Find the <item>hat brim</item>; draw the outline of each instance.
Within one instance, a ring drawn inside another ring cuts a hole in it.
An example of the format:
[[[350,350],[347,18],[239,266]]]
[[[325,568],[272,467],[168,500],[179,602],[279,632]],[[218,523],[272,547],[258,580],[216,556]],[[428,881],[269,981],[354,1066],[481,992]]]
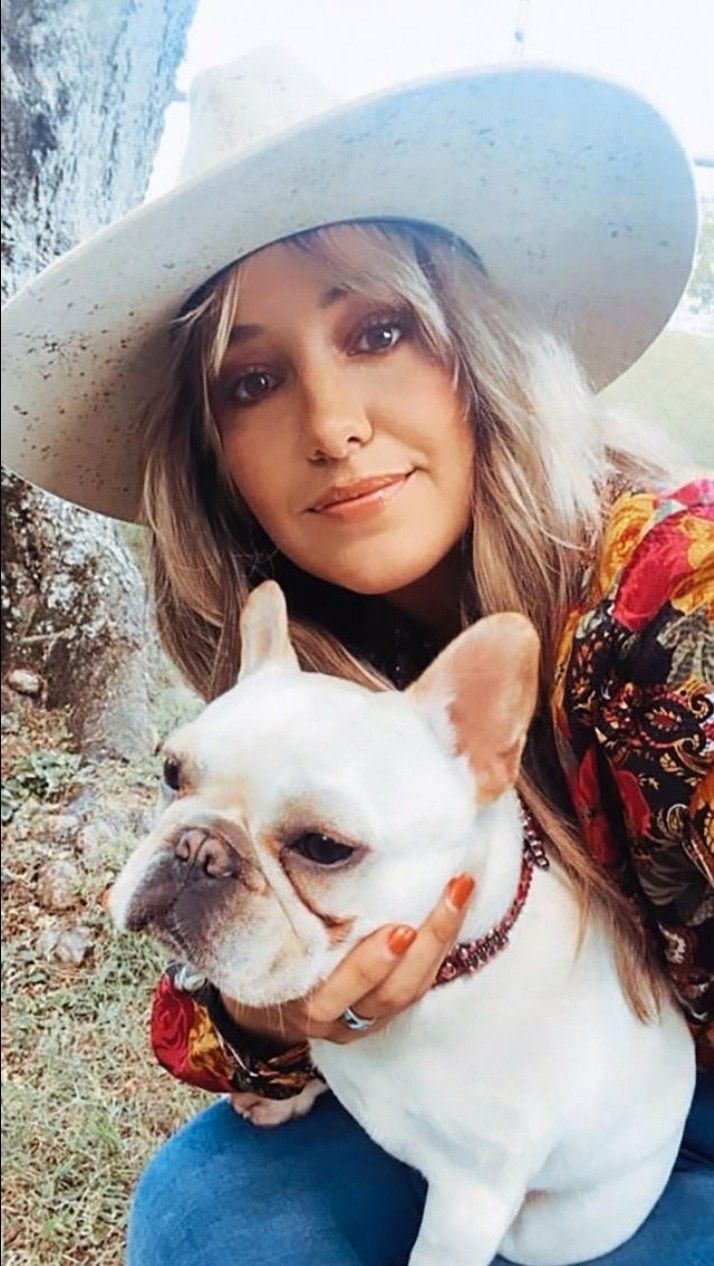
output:
[[[136,519],[140,501],[139,428],[168,358],[168,325],[190,295],[226,264],[281,238],[324,223],[391,218],[435,224],[455,233],[476,250],[489,274],[572,346],[594,389],[602,388],[629,367],[653,341],[672,314],[689,276],[696,238],[697,204],[691,165],[668,124],[649,104],[627,88],[579,72],[524,66],[465,72],[374,95],[309,121],[129,214],[58,260],[12,298],[3,314],[3,461],[25,479],[80,505],[120,519]]]

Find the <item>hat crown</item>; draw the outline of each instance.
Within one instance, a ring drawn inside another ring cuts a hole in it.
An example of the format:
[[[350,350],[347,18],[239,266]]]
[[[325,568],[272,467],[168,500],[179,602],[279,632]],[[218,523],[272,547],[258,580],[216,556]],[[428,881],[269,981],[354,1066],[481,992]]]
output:
[[[691,169],[675,135],[653,108],[630,90],[588,74],[552,67],[474,67],[377,93],[325,111],[326,89],[280,50],[270,48],[201,75],[193,86],[190,138],[179,186],[96,234],[23,288],[3,311],[3,459],[22,476],[79,504],[119,517],[135,518],[142,494],[141,429],[163,377],[174,372],[169,328],[189,297],[231,262],[319,224],[394,219],[441,226],[478,252],[489,275],[525,309],[570,344],[594,388],[605,385],[637,359],[669,318],[690,272],[696,229],[696,199]]]
[[[195,179],[214,167],[326,110],[335,103],[335,98],[322,81],[298,60],[280,46],[267,45],[233,62],[212,67],[198,74],[192,82],[189,91],[189,135],[180,171],[179,182]]]

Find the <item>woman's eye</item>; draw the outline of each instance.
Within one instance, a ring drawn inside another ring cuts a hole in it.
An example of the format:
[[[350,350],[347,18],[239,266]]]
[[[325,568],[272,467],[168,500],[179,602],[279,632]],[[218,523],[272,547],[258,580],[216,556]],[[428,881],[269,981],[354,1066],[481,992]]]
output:
[[[170,791],[177,792],[180,790],[180,767],[178,762],[171,758],[167,758],[164,763],[163,768],[163,783]]]
[[[298,854],[308,860],[323,866],[331,866],[345,860],[352,855],[354,849],[323,834],[314,832],[306,832],[290,844],[290,851]]]
[[[277,384],[277,380],[275,376],[265,371],[252,371],[243,375],[234,381],[231,388],[232,398],[240,403],[249,404],[258,402],[272,392]]]
[[[373,321],[361,331],[355,346],[355,351],[377,353],[392,349],[403,338],[405,331],[405,321],[393,318]]]

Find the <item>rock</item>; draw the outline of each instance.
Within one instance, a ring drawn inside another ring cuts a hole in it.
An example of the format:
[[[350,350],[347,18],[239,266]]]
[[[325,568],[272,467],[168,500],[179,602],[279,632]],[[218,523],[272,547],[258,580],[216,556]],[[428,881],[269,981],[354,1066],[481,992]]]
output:
[[[40,871],[37,886],[38,899],[45,908],[51,910],[63,910],[72,906],[78,901],[81,883],[81,874],[76,864],[70,858],[57,858],[45,864]]]
[[[117,830],[115,823],[100,819],[83,825],[76,838],[76,846],[81,855],[85,867],[91,869],[101,864],[103,851],[117,839]]]
[[[148,807],[144,802],[126,802],[121,812],[117,812],[106,819],[113,825],[116,837],[122,836],[134,839],[146,834],[152,829],[156,816],[155,808]]]
[[[87,820],[96,813],[99,802],[99,798],[94,790],[84,786],[65,806],[65,812],[69,813],[83,820]]]
[[[53,842],[61,844],[71,843],[80,826],[80,820],[75,814],[51,814],[46,817],[44,824],[47,834]]]
[[[78,926],[70,929],[63,929],[49,927],[44,929],[37,938],[36,948],[38,953],[45,958],[54,958],[60,962],[76,965],[81,965],[87,954],[92,947],[93,941],[90,931],[82,927]]]
[[[53,928],[45,928],[39,935],[37,939],[36,947],[38,954],[45,958],[51,957],[60,935],[59,929]]]
[[[59,935],[53,949],[54,957],[60,962],[80,966],[91,948],[93,943],[91,935],[87,929],[77,927],[62,931]]]
[[[3,892],[11,887],[11,885],[18,881],[18,876],[8,869],[5,865],[0,866],[0,888]]]
[[[17,693],[22,695],[34,697],[41,693],[43,683],[41,677],[37,674],[28,670],[22,669],[17,669],[8,674],[7,681],[8,685]]]

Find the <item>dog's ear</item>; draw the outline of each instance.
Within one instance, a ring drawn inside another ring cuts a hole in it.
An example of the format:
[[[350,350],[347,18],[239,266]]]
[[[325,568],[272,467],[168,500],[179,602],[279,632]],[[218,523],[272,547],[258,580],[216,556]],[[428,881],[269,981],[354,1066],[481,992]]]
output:
[[[440,654],[408,691],[412,700],[427,716],[439,738],[451,750],[466,756],[474,776],[478,803],[488,803],[516,782],[527,732],[536,704],[538,684],[539,639],[533,626],[527,618],[515,613],[505,613],[483,618],[461,634]]]
[[[241,660],[238,681],[260,669],[270,666],[299,670],[299,661],[290,640],[286,602],[281,588],[273,581],[266,581],[252,591],[242,611],[240,623],[241,641]]]

